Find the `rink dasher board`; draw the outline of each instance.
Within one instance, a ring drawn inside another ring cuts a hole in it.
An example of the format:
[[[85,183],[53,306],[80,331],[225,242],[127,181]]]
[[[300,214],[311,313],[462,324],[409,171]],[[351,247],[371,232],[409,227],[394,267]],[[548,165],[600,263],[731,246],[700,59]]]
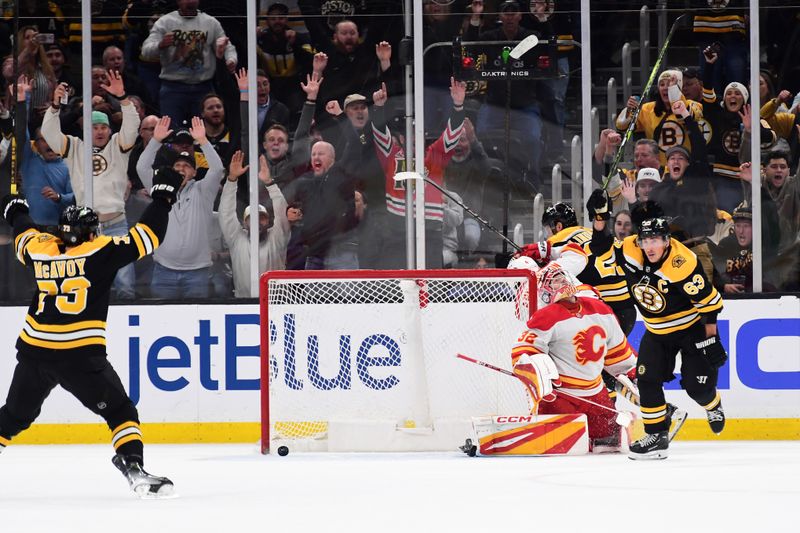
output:
[[[211,305],[111,306],[107,324],[107,349],[110,360],[136,403],[147,438],[152,442],[252,442],[258,439],[259,416],[259,345],[258,306],[254,304]],[[727,301],[719,320],[719,333],[730,354],[730,360],[720,371],[719,387],[729,422],[723,438],[750,439],[800,439],[800,299],[791,295],[776,299],[772,298]],[[58,388],[51,393],[36,424],[14,442],[43,443],[75,443],[108,442],[108,430],[70,395]],[[0,359],[0,395],[5,395],[15,366],[14,344],[25,319],[25,307],[0,307],[0,340],[5,356]],[[692,403],[678,387],[678,378],[668,385],[667,399],[688,410],[690,418],[680,437],[694,439],[711,438],[702,409]],[[640,321],[630,338],[636,347],[644,328]],[[302,350],[298,351],[298,372],[302,372]],[[305,340],[298,339],[298,347],[305,346]]]

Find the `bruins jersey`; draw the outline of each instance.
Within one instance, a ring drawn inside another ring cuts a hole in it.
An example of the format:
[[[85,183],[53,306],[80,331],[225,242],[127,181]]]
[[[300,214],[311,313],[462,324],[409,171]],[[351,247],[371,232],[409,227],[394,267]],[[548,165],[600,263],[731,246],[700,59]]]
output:
[[[729,111],[723,107],[713,88],[703,88],[703,113],[705,118],[701,127],[707,139],[709,152],[713,159],[713,171],[715,175],[724,178],[739,179],[739,151],[742,139],[741,128],[742,122],[738,113]]]
[[[38,358],[49,359],[78,355],[84,356],[105,355],[106,338],[105,333],[111,285],[119,269],[152,252],[160,243],[166,231],[169,206],[161,200],[150,203],[139,222],[125,236],[117,237],[101,236],[67,250],[59,238],[51,234],[38,231],[29,217],[18,215],[15,221],[15,252],[18,260],[33,272],[38,289],[28,310],[23,328],[16,345],[19,352]]]
[[[592,230],[578,226],[574,226],[564,229],[547,239],[551,246],[551,260],[555,261],[585,284],[592,286],[598,291],[603,301],[614,309],[632,306],[625,278],[613,265],[613,256],[611,251],[598,256],[591,252],[590,247],[592,236]]]
[[[665,258],[657,263],[650,263],[636,243],[637,235],[627,237],[624,241],[615,243],[612,248],[615,263],[623,272],[633,299],[643,318],[647,330],[658,335],[665,335],[688,328],[706,316],[710,322],[714,322],[723,305],[721,295],[706,278],[702,266],[693,252],[674,238],[670,239],[669,252]]]
[[[646,138],[654,140],[659,145],[659,160],[662,167],[666,164],[666,151],[673,146],[684,146],[691,154],[691,143],[683,121],[677,117],[670,111],[660,114],[656,114],[655,102],[650,101],[643,104],[636,122],[635,131],[643,133]],[[623,108],[615,124],[617,129],[623,133],[630,124],[631,114]],[[703,117],[703,110],[700,104],[694,101],[683,98],[687,106],[696,120],[700,122]]]

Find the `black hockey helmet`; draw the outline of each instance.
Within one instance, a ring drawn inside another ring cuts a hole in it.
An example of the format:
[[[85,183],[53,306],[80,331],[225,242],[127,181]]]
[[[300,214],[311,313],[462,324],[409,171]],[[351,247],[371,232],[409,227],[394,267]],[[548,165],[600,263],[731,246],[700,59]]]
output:
[[[643,221],[655,218],[663,218],[665,215],[663,208],[658,202],[651,200],[646,200],[648,201],[638,203],[631,211],[631,220],[635,229],[635,233],[639,233],[642,225]]]
[[[668,219],[664,217],[658,217],[656,218],[650,218],[642,221],[638,233],[637,242],[644,238],[661,237],[668,241],[670,234],[670,225]]]
[[[61,214],[59,220],[59,230],[61,240],[68,246],[76,246],[88,240],[91,233],[97,233],[99,223],[99,219],[96,213],[90,207],[74,206],[68,206]]]
[[[568,203],[559,202],[546,209],[542,217],[542,225],[552,228],[557,222],[561,222],[564,228],[572,227],[578,225],[577,218],[575,211]]]

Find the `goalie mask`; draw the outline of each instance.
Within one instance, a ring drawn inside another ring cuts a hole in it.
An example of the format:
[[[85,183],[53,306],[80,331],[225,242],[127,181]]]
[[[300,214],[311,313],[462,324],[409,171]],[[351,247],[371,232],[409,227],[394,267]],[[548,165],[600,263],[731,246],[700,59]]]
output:
[[[88,241],[91,233],[97,234],[99,222],[97,214],[90,207],[73,206],[69,206],[61,214],[59,220],[59,236],[64,243],[68,246],[76,246],[84,242]]]
[[[572,280],[560,266],[556,264],[550,264],[539,272],[537,281],[538,297],[543,304],[548,305],[575,296],[577,291],[575,285]]]

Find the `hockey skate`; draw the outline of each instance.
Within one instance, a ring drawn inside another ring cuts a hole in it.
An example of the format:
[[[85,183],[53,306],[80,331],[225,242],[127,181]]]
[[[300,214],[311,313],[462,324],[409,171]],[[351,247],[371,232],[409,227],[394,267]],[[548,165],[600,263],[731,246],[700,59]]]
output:
[[[711,429],[715,434],[719,434],[723,431],[725,423],[725,415],[722,406],[721,401],[717,406],[717,407],[711,410],[707,411],[707,418]]]
[[[120,454],[116,454],[112,459],[112,463],[121,471],[128,481],[132,491],[140,498],[145,499],[164,499],[177,497],[177,493],[175,493],[173,484],[168,478],[155,476],[148,473],[141,467],[140,463],[133,460]]]
[[[651,434],[646,434],[643,438],[636,441],[630,446],[629,453],[629,458],[633,460],[665,459],[668,455],[667,452],[669,444],[668,433],[666,430]]]
[[[668,437],[669,442],[671,442],[680,430],[688,417],[688,413],[680,409],[673,404],[667,403],[667,416],[671,421],[671,426],[669,430]]]

